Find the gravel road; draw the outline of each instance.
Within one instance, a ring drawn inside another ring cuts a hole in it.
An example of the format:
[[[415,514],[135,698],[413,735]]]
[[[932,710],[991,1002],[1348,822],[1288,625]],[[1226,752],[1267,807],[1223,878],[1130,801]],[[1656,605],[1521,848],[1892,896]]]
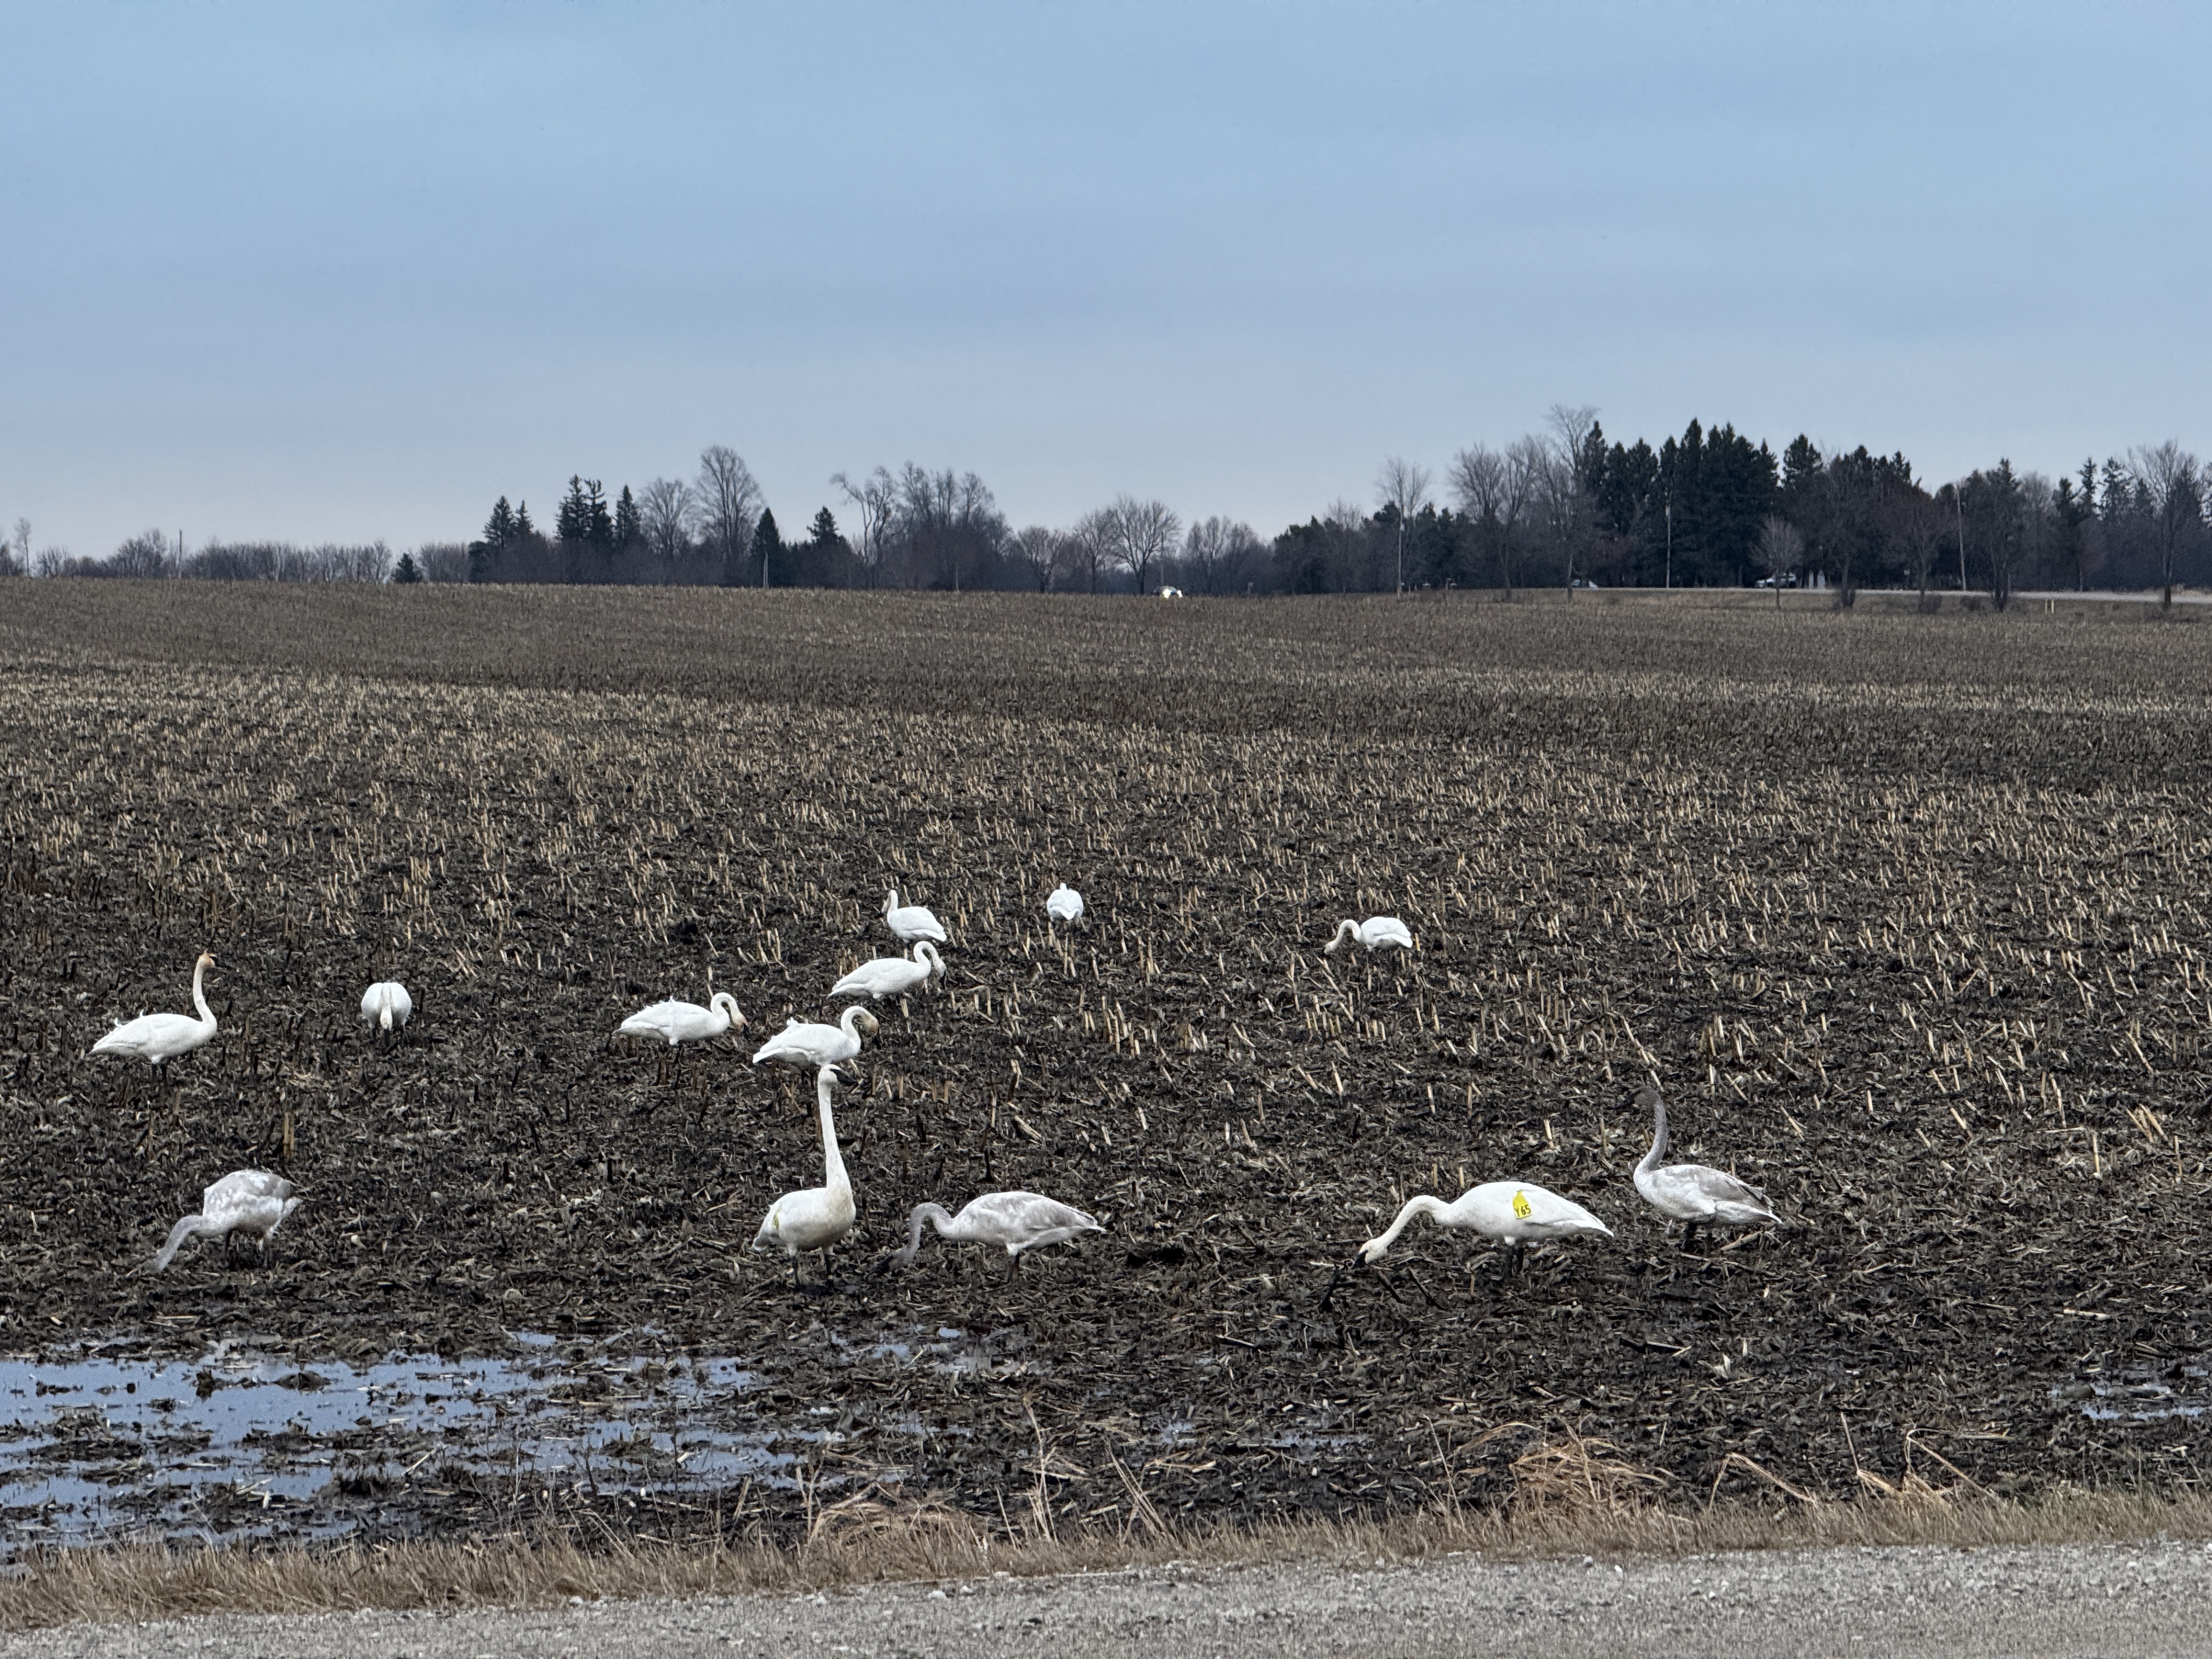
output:
[[[2054,1659],[2054,1656],[2212,1654],[2212,1546],[2155,1543],[2126,1547],[1863,1550],[1504,1565],[1461,1558],[1415,1567],[1290,1564],[1223,1569],[1175,1566],[1070,1578],[891,1586],[825,1595],[574,1606],[556,1611],[210,1619],[120,1628],[82,1626],[14,1638],[0,1652],[28,1659],[168,1655],[336,1659],[395,1654],[438,1659],[571,1655],[661,1659],[695,1655],[1032,1656],[1042,1651],[1279,1659],[1285,1651],[1397,1659],[1472,1653],[1624,1659],[1646,1655],[1752,1656],[1942,1654],[1945,1659]]]

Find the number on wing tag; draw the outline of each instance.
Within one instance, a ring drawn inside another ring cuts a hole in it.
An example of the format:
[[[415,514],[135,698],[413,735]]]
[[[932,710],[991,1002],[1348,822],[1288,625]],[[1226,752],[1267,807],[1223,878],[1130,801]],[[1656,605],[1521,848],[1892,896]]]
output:
[[[1511,1206],[1514,1213],[1518,1218],[1527,1219],[1531,1214],[1531,1207],[1524,1192],[1516,1190]]]

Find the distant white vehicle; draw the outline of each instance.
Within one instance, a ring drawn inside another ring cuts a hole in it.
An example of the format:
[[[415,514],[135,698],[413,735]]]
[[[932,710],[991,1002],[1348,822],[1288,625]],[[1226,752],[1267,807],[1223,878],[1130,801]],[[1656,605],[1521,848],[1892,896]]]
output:
[[[1175,586],[1163,586],[1160,592],[1160,597],[1166,599],[1178,599],[1184,597],[1182,590]]]
[[[1793,589],[1799,586],[1798,579],[1795,574],[1785,573],[1779,575],[1772,575],[1757,580],[1755,586],[1761,589]]]

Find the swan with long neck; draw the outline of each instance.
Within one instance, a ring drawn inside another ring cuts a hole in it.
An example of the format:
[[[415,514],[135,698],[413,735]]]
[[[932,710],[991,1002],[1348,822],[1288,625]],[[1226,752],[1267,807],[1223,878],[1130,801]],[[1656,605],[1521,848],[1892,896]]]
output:
[[[862,996],[872,999],[902,996],[926,984],[932,977],[944,975],[945,963],[933,945],[926,939],[915,942],[911,957],[878,957],[864,963],[841,978],[830,989],[831,997]]]
[[[1029,1190],[1010,1190],[983,1194],[969,1202],[955,1217],[933,1201],[917,1205],[909,1215],[908,1245],[886,1260],[904,1267],[912,1264],[919,1253],[926,1224],[933,1226],[939,1237],[951,1241],[1001,1246],[1017,1267],[1024,1252],[1104,1229],[1084,1211]]]
[[[361,1016],[364,1021],[372,1023],[379,1030],[387,1033],[405,1026],[413,1013],[413,1001],[404,985],[395,981],[378,981],[369,987],[362,1001]]]
[[[794,1285],[799,1282],[799,1256],[804,1251],[823,1250],[826,1275],[828,1249],[851,1232],[856,1214],[852,1188],[838,1143],[833,1113],[833,1091],[842,1080],[835,1066],[824,1065],[817,1073],[818,1118],[823,1143],[824,1180],[823,1186],[786,1194],[770,1206],[753,1242],[753,1249],[781,1249],[791,1261]]]
[[[203,1046],[216,1036],[218,1022],[204,995],[204,978],[206,969],[215,964],[215,956],[204,951],[196,962],[192,981],[192,999],[198,1012],[198,1018],[173,1013],[144,1014],[127,1023],[119,1022],[92,1047],[93,1054],[112,1054],[146,1060],[157,1067],[166,1060]]]
[[[1651,1146],[1633,1173],[1634,1184],[1644,1199],[1667,1220],[1684,1223],[1683,1249],[1689,1249],[1698,1227],[1730,1227],[1778,1224],[1778,1220],[1764,1192],[1726,1171],[1700,1164],[1662,1164],[1668,1145],[1667,1110],[1663,1097],[1657,1086],[1647,1085],[1636,1096],[1635,1105],[1654,1115],[1654,1136]]]
[[[861,1048],[861,1030],[872,1035],[880,1026],[874,1015],[859,1004],[848,1006],[836,1024],[793,1020],[753,1054],[750,1064],[776,1063],[800,1068],[830,1067],[857,1057]]]
[[[620,1033],[635,1038],[664,1041],[671,1048],[687,1042],[699,1042],[744,1029],[746,1022],[732,996],[726,992],[716,992],[706,1007],[686,1001],[670,1000],[649,1006],[625,1019],[619,1027]]]
[[[1611,1230],[1587,1209],[1540,1186],[1508,1180],[1475,1186],[1449,1204],[1432,1195],[1419,1195],[1407,1200],[1387,1231],[1360,1246],[1352,1266],[1369,1267],[1377,1264],[1414,1218],[1425,1216],[1443,1228],[1470,1231],[1507,1248],[1509,1272],[1518,1273],[1526,1245],[1586,1233],[1611,1237]]]
[[[888,927],[901,941],[910,944],[924,939],[943,945],[948,939],[945,931],[931,909],[924,905],[901,905],[897,890],[894,888],[887,891],[884,914]]]
[[[1377,916],[1357,922],[1348,918],[1340,921],[1336,934],[1324,949],[1325,953],[1334,953],[1348,937],[1371,953],[1384,947],[1395,947],[1410,951],[1415,947],[1413,939],[1405,924],[1396,917]]]
[[[302,1200],[292,1182],[264,1170],[246,1170],[230,1173],[204,1190],[201,1211],[178,1220],[161,1249],[145,1264],[145,1272],[165,1271],[182,1246],[193,1237],[222,1237],[228,1248],[230,1239],[240,1235],[255,1238],[264,1257],[268,1241]]]

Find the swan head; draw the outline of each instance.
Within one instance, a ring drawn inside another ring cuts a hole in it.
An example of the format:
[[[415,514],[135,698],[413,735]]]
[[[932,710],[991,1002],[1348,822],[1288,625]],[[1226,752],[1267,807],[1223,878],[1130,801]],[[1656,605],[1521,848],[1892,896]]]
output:
[[[212,952],[204,951],[198,957],[195,964],[196,970],[216,965],[216,958]]]
[[[1388,1252],[1389,1243],[1382,1238],[1377,1237],[1363,1243],[1355,1253],[1352,1266],[1356,1269],[1371,1266],[1381,1260]]]
[[[1665,1104],[1661,1091],[1655,1085],[1647,1083],[1638,1090],[1632,1103],[1639,1111],[1647,1114],[1663,1112]]]
[[[879,1030],[879,1021],[872,1012],[863,1006],[856,1009],[854,1024],[872,1036]]]
[[[732,1030],[745,1029],[747,1022],[732,994],[726,992],[717,992],[710,1000],[709,1007],[719,1009],[726,1004]]]

